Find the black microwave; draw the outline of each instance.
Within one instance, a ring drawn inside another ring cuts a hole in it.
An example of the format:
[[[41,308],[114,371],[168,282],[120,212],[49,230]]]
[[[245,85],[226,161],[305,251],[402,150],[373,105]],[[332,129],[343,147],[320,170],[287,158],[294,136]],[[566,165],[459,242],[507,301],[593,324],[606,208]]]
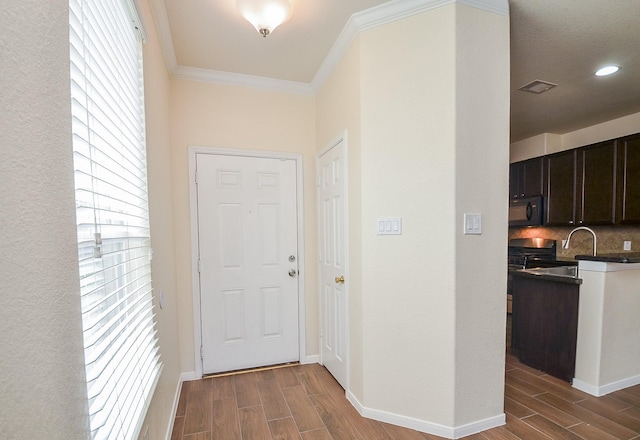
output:
[[[543,199],[541,195],[536,197],[528,197],[516,199],[511,199],[509,203],[509,226],[541,226],[543,223]]]

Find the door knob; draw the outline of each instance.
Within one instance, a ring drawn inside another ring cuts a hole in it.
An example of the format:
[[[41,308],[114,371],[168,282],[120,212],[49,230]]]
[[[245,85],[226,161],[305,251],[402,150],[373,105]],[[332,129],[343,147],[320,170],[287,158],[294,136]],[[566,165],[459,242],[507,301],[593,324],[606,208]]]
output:
[[[344,284],[345,280],[344,275],[339,276],[341,277],[335,277],[335,283],[339,283]]]
[[[288,275],[291,277],[295,277],[297,275],[297,271],[295,269],[291,269],[290,271],[289,269]]]

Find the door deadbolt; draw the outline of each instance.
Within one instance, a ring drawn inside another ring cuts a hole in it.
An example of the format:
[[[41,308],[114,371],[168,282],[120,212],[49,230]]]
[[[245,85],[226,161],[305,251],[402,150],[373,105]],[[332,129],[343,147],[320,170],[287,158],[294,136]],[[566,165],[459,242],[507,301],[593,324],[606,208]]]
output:
[[[289,269],[288,275],[291,277],[295,277],[297,275],[297,271],[295,269],[291,269],[290,271]]]
[[[294,255],[290,255],[288,259],[290,263],[291,262],[293,262],[297,259],[296,258]]]

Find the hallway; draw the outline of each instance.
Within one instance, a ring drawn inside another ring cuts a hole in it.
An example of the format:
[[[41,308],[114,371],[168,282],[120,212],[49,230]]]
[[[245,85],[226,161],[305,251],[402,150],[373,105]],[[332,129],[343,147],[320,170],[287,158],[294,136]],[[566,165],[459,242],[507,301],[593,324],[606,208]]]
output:
[[[176,415],[172,440],[348,440],[433,440],[442,438],[361,417],[344,396],[344,391],[323,366],[310,364],[184,382]],[[521,364],[515,357],[508,355],[506,365],[505,408],[508,424],[464,438],[468,440],[493,440],[582,439],[591,440],[640,439],[640,385],[599,398],[591,396],[573,388],[568,384]]]

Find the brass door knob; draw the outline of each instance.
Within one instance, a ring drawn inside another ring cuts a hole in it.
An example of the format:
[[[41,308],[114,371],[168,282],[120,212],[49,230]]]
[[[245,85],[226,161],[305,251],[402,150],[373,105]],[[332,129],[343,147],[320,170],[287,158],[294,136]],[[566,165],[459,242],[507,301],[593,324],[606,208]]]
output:
[[[339,277],[335,277],[335,282],[338,283],[344,284],[345,280],[344,275],[343,275]]]

